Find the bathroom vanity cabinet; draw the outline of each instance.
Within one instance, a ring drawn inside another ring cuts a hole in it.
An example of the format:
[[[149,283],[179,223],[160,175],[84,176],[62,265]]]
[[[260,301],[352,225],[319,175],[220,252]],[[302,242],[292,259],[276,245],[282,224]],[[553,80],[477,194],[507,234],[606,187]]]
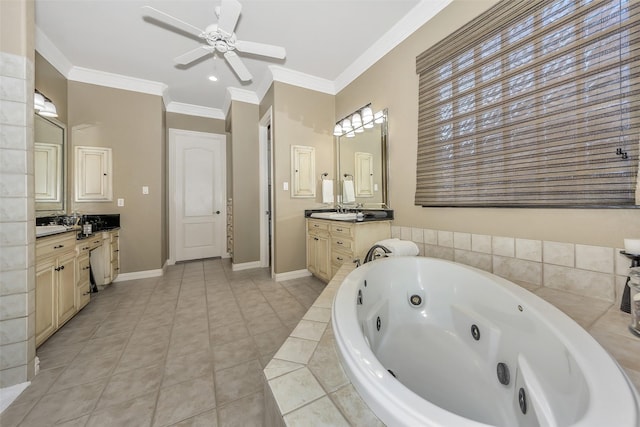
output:
[[[35,333],[36,347],[42,343],[77,312],[76,301],[76,232],[68,232],[38,239],[36,243],[36,285],[35,294],[36,328]]]
[[[90,252],[102,245],[102,235],[94,236],[87,239],[79,241],[76,245],[77,266],[76,273],[76,302],[77,310],[80,310],[90,302]]]
[[[354,222],[318,219],[307,219],[307,269],[315,276],[328,282],[343,264],[352,262],[356,259],[364,260],[367,250],[378,241],[389,238],[391,234],[391,221],[374,221]]]
[[[97,285],[103,286],[112,283],[118,275],[119,271],[119,228],[112,230],[106,230],[96,234],[102,241],[101,247],[91,252],[91,263],[94,273],[94,278]]]

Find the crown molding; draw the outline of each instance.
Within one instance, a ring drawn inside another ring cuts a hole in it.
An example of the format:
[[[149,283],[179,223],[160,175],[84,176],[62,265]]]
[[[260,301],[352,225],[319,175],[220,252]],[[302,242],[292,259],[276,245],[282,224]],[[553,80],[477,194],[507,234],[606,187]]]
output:
[[[80,67],[73,66],[67,77],[69,80],[109,87],[113,88],[145,93],[162,97],[167,85],[163,83],[136,78],[118,74],[111,73]]]
[[[340,74],[334,82],[336,94],[342,90],[393,49],[432,18],[453,1],[451,0],[421,0],[406,16],[399,21]]]
[[[66,57],[51,41],[42,30],[40,30],[36,25],[35,30],[35,50],[43,57],[59,72],[66,78],[73,67],[73,65]]]
[[[270,65],[269,68],[273,77],[273,81],[276,81],[329,94],[334,95],[337,93],[335,89],[335,83],[332,81],[296,71],[280,66]]]
[[[224,114],[228,114],[232,101],[236,101],[259,105],[260,101],[256,92],[244,89],[237,88],[233,87],[227,87],[226,92],[225,98],[222,110],[221,110]]]
[[[194,116],[216,119],[225,120],[225,115],[223,111],[219,109],[215,108],[204,107],[196,105],[176,102],[173,101],[166,104],[166,111],[172,113],[176,113]]]

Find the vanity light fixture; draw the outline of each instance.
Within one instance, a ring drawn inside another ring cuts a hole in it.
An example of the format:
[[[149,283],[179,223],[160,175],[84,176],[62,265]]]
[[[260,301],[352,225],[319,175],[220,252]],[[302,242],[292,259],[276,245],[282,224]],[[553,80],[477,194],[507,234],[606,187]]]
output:
[[[34,94],[34,110],[40,115],[46,117],[58,117],[57,111],[56,107],[51,100],[36,90]]]
[[[45,99],[43,95],[37,91],[34,94],[34,109],[37,111],[41,111],[45,106]]]
[[[333,131],[333,135],[338,137],[345,136],[349,138],[354,137],[356,133],[364,132],[367,129],[373,128],[375,124],[381,124],[384,120],[384,114],[382,111],[378,112],[374,115],[370,104],[367,104],[345,117],[337,121]]]

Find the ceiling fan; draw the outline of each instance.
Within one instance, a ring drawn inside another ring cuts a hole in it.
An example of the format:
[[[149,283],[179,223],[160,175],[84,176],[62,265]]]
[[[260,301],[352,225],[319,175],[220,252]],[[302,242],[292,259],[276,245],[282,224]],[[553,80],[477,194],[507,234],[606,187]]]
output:
[[[237,23],[243,6],[236,0],[222,0],[220,7],[215,7],[218,18],[217,24],[211,24],[204,30],[198,28],[173,16],[149,6],[145,6],[142,8],[147,16],[180,30],[196,36],[206,42],[187,52],[174,58],[174,62],[181,65],[186,65],[206,55],[217,52],[223,55],[240,80],[247,81],[252,80],[252,75],[236,52],[252,54],[280,59],[284,59],[286,55],[285,49],[278,46],[254,42],[238,40],[234,32]]]

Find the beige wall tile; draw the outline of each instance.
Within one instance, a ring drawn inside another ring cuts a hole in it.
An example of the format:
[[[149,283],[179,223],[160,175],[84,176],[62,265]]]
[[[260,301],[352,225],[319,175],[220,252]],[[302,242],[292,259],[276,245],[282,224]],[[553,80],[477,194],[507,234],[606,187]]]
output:
[[[515,239],[515,252],[516,258],[532,261],[541,262],[542,260],[542,241],[538,240],[520,239]]]
[[[0,321],[0,345],[4,345],[19,342],[26,341],[28,337],[27,321],[27,317],[18,318]]]
[[[412,228],[411,231],[412,232],[411,236],[411,240],[414,242],[418,243],[422,243],[424,242],[423,229],[419,228]]]
[[[448,247],[453,247],[453,232],[447,231],[440,231],[440,230],[436,233],[438,233],[438,244],[439,246]]]
[[[8,344],[0,346],[0,370],[3,370],[17,367],[23,365],[27,359],[27,347],[24,342],[20,342],[16,343]]]
[[[400,232],[400,239],[405,240],[411,240],[412,234],[412,228],[410,227],[401,227]]]
[[[492,272],[492,256],[488,254],[462,250],[456,249],[454,255],[455,257],[455,261],[460,263],[484,270],[485,271]]]
[[[27,316],[28,314],[28,300],[27,298],[28,294],[24,293],[19,293],[19,294],[0,296],[1,305],[0,303],[0,320],[4,320]]]
[[[617,248],[614,251],[615,274],[627,277],[632,260],[619,252],[623,249]]]
[[[544,263],[570,267],[574,267],[575,263],[575,251],[574,244],[570,243],[555,242],[549,241],[543,241],[543,261]]]
[[[472,244],[471,250],[475,252],[480,252],[488,254],[492,254],[492,237],[488,235],[472,234],[471,240]]]
[[[515,257],[515,239],[511,237],[507,237],[493,236],[492,241],[492,254],[496,255],[508,257]]]
[[[575,244],[576,263],[576,267],[587,270],[605,273],[614,273],[614,254],[612,248],[597,246]]]
[[[401,230],[399,226],[392,226],[391,229],[391,237],[394,238],[400,238],[401,236]]]
[[[544,286],[567,291],[574,293],[608,301],[613,303],[615,295],[614,292],[614,275],[608,274],[546,264],[544,270]]]
[[[454,232],[453,238],[454,240],[454,248],[457,249],[467,250],[467,251],[471,250],[471,234],[467,233]]]
[[[425,245],[424,253],[425,251],[425,256],[448,260],[453,261],[454,259],[454,249],[446,247],[430,245]]]
[[[499,276],[512,280],[525,282],[536,285],[542,284],[542,264],[537,262],[522,260],[514,258],[494,255],[493,258],[493,273]]]
[[[433,245],[437,245],[438,243],[438,233],[436,230],[428,229],[424,229],[423,232],[424,243],[427,244]]]

